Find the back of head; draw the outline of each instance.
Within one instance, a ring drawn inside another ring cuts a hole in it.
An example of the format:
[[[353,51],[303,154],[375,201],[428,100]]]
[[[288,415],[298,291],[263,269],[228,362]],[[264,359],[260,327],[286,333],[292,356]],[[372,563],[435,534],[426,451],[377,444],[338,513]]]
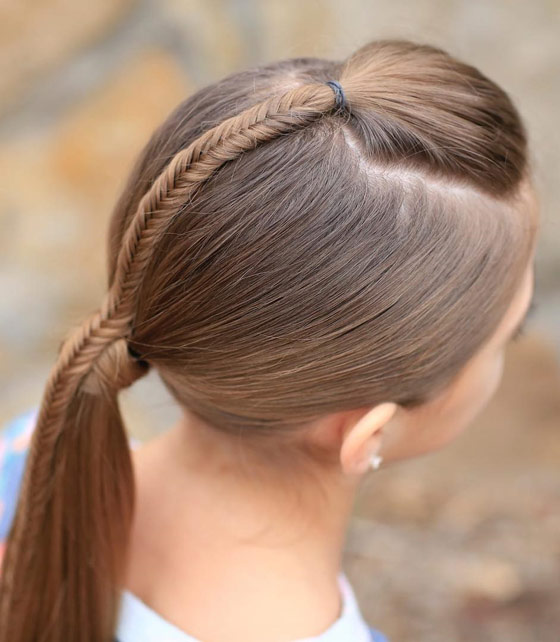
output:
[[[118,594],[134,502],[130,455],[117,400],[118,392],[154,366],[175,398],[209,429],[242,436],[257,460],[264,449],[279,470],[337,463],[331,452],[310,451],[299,437],[307,424],[330,413],[372,405],[389,399],[407,408],[422,404],[446,387],[495,330],[518,285],[534,246],[537,222],[529,216],[524,199],[530,176],[525,129],[507,94],[477,70],[432,46],[391,40],[371,42],[342,62],[310,58],[291,59],[236,73],[202,89],[180,104],[154,133],[137,160],[113,213],[109,234],[109,292],[100,309],[65,342],[47,385],[7,551],[1,585],[0,628],[11,642],[34,640],[60,601],[48,640],[110,640],[117,614]],[[328,80],[340,81],[346,109],[337,108],[340,97]],[[80,502],[71,490],[79,477]]]
[[[179,401],[211,425],[228,430],[253,427],[268,432],[346,408],[357,408],[389,397],[402,404],[422,403],[457,372],[495,329],[526,266],[532,237],[519,189],[528,174],[525,131],[507,95],[473,68],[432,47],[384,40],[366,45],[342,64],[310,58],[290,60],[235,74],[202,90],[177,107],[148,143],[112,216],[109,259],[110,280],[114,283],[118,252],[144,192],[178,152],[196,144],[203,134],[231,118],[236,131],[217,141],[211,154],[235,156],[199,184],[187,202],[182,195],[165,207],[173,211],[146,264],[135,303],[131,345],[160,372]],[[346,97],[347,111],[332,113],[333,91],[324,81],[339,78]],[[242,123],[245,113],[263,102],[274,106],[259,123]]]

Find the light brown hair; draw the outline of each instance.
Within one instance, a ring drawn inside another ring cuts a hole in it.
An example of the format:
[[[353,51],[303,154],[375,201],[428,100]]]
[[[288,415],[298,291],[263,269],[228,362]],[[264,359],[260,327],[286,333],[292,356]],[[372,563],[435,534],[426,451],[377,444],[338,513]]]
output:
[[[524,206],[520,188],[530,177],[525,128],[507,93],[477,70],[433,46],[387,39],[368,43],[342,62],[311,58],[289,59],[235,73],[200,90],[179,105],[156,130],[140,154],[114,210],[109,231],[108,293],[100,308],[64,342],[47,383],[29,453],[15,518],[9,535],[0,586],[1,642],[108,642],[113,640],[135,496],[129,444],[117,401],[118,392],[154,367],[178,402],[225,438],[242,433],[256,465],[265,452],[270,470],[283,471],[286,481],[316,466],[336,465],[335,455],[310,449],[301,436],[306,426],[325,415],[390,400],[408,408],[421,404],[448,385],[498,326],[520,282],[535,241],[537,223]],[[348,109],[334,110],[336,97],[327,80],[340,80]]]

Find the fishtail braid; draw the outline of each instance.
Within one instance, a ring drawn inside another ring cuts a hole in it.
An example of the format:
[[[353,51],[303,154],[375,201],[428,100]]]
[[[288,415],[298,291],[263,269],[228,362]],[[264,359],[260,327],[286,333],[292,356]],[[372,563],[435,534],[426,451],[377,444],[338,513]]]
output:
[[[148,365],[134,361],[127,350],[126,340],[132,329],[135,297],[154,247],[174,212],[226,162],[233,160],[259,144],[304,127],[339,106],[339,95],[325,83],[311,83],[295,87],[279,95],[275,95],[224,121],[203,134],[185,149],[176,154],[142,198],[124,237],[113,282],[100,308],[86,320],[61,346],[57,360],[48,377],[30,447],[27,463],[22,482],[21,497],[11,528],[0,581],[0,627],[9,621],[10,608],[26,594],[28,578],[33,574],[33,560],[40,548],[43,519],[50,498],[53,457],[69,403],[76,394],[114,394],[130,384],[147,371]]]

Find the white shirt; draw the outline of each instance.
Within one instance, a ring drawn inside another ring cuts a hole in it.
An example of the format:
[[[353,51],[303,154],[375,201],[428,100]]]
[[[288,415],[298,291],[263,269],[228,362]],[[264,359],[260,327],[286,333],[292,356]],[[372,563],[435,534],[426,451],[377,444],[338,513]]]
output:
[[[116,635],[118,642],[202,642],[187,633],[166,620],[150,608],[130,591],[126,590],[122,594],[122,600]],[[293,642],[370,642],[378,640],[384,642],[385,638],[379,632],[377,637],[371,637],[376,634],[369,627],[363,618],[356,600],[354,592],[345,574],[341,572],[338,577],[342,598],[342,608],[341,615],[328,629],[318,636],[298,640]]]

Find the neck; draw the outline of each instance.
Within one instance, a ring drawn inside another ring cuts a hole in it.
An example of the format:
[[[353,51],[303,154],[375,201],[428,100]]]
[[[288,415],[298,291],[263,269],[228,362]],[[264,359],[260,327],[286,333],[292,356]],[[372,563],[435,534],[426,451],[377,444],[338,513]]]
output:
[[[316,636],[326,630],[340,615],[341,599],[338,581],[345,535],[356,491],[355,483],[328,478],[323,486],[328,502],[309,505],[304,488],[289,500],[285,488],[271,487],[235,470],[234,455],[207,441],[216,437],[184,418],[168,431],[135,449],[132,453],[136,482],[136,507],[125,587],[163,617],[196,638],[215,641],[246,642],[268,639],[286,640]]]

